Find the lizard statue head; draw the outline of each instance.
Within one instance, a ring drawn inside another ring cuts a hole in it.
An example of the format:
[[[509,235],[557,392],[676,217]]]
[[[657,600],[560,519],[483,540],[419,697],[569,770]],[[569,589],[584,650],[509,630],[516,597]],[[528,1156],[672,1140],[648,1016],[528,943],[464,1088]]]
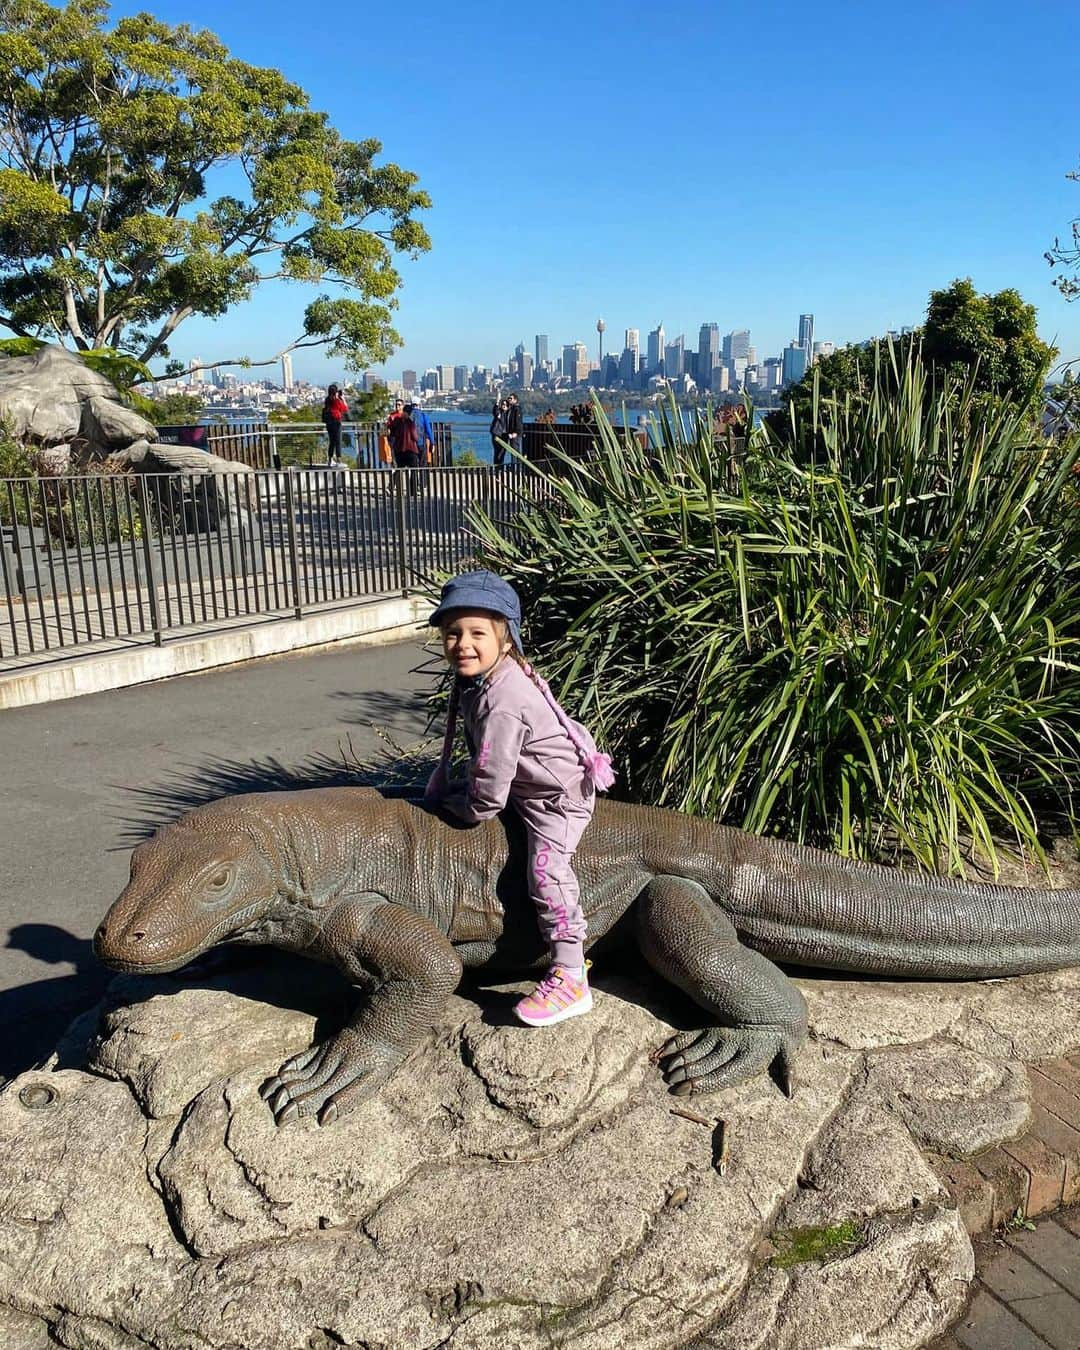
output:
[[[235,821],[227,822],[204,812],[196,812],[161,830],[132,852],[129,882],[107,913],[93,938],[96,958],[113,969],[143,973],[158,973],[178,969],[215,944],[231,939],[260,920],[276,896],[278,871],[251,831]]]

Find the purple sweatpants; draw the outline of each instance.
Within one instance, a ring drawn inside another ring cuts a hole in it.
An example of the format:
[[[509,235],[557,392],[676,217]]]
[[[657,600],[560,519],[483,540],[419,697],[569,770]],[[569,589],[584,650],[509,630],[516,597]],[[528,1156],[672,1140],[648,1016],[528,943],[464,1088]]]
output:
[[[587,927],[580,903],[578,882],[572,867],[573,856],[581,837],[593,814],[594,799],[591,795],[581,802],[565,796],[559,801],[540,799],[514,800],[513,805],[525,823],[528,845],[527,859],[529,895],[536,907],[540,932],[550,947],[552,964],[576,968],[583,966]]]

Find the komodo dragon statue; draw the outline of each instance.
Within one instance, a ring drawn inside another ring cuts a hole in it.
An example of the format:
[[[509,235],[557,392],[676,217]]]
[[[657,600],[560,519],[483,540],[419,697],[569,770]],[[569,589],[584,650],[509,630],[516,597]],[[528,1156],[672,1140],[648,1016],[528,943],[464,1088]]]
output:
[[[523,840],[511,814],[469,829],[408,799],[388,797],[371,788],[328,788],[234,796],[208,804],[169,824],[133,851],[130,880],[95,934],[95,953],[107,966],[127,972],[170,972],[222,941],[267,944],[331,963],[365,995],[355,1015],[335,1035],[286,1061],[261,1090],[278,1124],[309,1115],[327,1124],[384,1083],[434,1021],[467,967],[511,972],[545,964],[546,954],[526,890]],[[591,948],[635,943],[651,966],[702,1008],[704,1026],[669,1038],[657,1056],[666,1084],[677,1094],[701,1093],[736,1084],[769,1067],[787,1091],[793,1059],[808,1030],[804,998],[773,961],[880,975],[952,979],[1014,975],[1080,964],[1080,891],[1008,888],[897,872],[665,810],[601,801],[575,856]]]

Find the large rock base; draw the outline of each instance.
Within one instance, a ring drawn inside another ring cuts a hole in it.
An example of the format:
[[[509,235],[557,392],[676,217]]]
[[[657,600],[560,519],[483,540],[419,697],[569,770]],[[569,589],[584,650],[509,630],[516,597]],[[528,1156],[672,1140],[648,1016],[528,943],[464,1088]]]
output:
[[[381,1350],[700,1347],[722,1350],[919,1347],[932,1341],[961,1310],[974,1271],[970,1239],[922,1150],[960,1155],[996,1146],[1025,1129],[1029,1108],[1026,1070],[1012,1051],[1023,1027],[1023,1056],[1061,1053],[1080,1042],[1075,1016],[1080,971],[969,986],[803,981],[813,1019],[790,1101],[765,1076],[736,1090],[683,1100],[668,1096],[648,1055],[695,1013],[647,975],[598,978],[594,1014],[541,1032],[509,1024],[516,984],[456,995],[423,1044],[375,1097],[327,1128],[307,1121],[277,1129],[256,1089],[282,1060],[344,1018],[351,994],[331,971],[271,953],[250,952],[213,966],[153,979],[117,978],[101,1008],[75,1026],[52,1064],[10,1082],[0,1096],[0,1329],[37,1348],[46,1325],[71,1350],[327,1350],[335,1345]]]

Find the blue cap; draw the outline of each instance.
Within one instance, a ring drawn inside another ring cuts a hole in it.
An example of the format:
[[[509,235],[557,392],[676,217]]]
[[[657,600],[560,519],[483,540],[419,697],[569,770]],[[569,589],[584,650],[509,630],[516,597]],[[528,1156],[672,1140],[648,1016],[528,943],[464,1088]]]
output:
[[[428,624],[438,627],[449,612],[460,610],[480,610],[494,613],[506,619],[511,639],[519,651],[523,651],[520,629],[521,610],[519,597],[511,585],[490,571],[479,570],[465,573],[451,579],[442,588],[439,605],[431,614]]]

